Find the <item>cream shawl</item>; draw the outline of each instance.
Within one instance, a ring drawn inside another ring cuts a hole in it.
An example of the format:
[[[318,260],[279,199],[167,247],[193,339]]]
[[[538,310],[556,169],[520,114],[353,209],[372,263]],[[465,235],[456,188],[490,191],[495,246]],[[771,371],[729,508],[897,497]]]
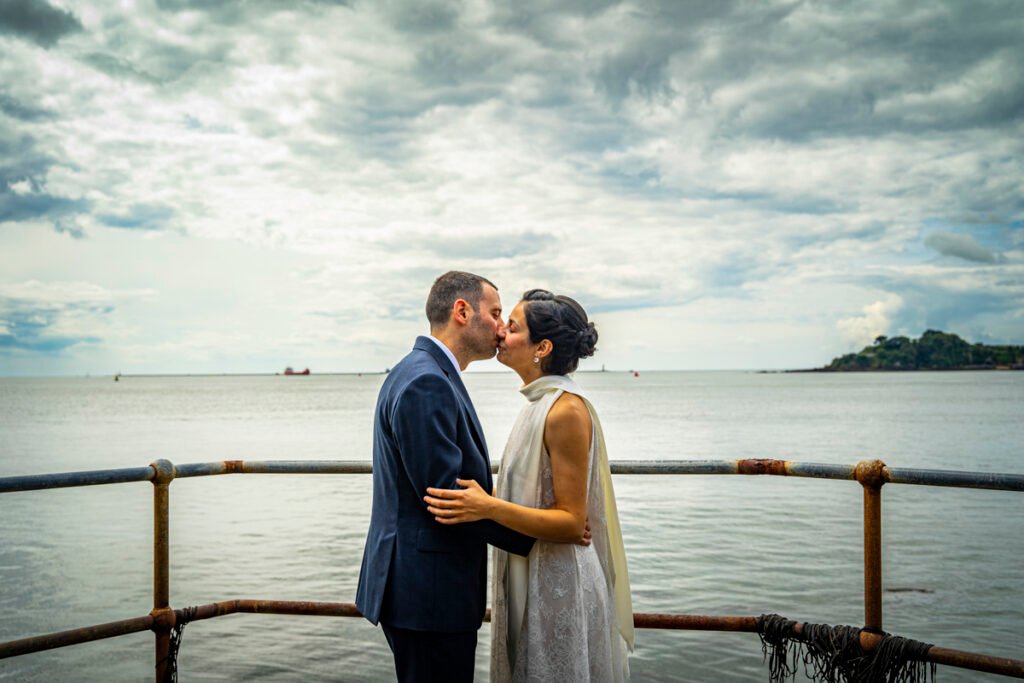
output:
[[[590,466],[598,468],[597,480],[603,490],[604,510],[592,510],[588,503],[588,514],[592,517],[603,514],[608,540],[594,538],[594,545],[608,574],[607,578],[614,602],[618,631],[631,652],[634,646],[634,630],[631,598],[627,566],[603,431],[594,407],[579,387],[570,377],[559,375],[546,375],[521,388],[520,392],[531,402],[522,412],[513,432],[529,434],[529,439],[513,452],[505,449],[496,482],[496,496],[523,506],[540,507],[540,482],[541,459],[545,451],[543,441],[545,421],[551,406],[564,391],[579,396],[587,405],[593,424]],[[495,577],[505,576],[506,581],[509,635],[514,639],[522,623],[527,597],[529,574],[529,559],[496,552]]]

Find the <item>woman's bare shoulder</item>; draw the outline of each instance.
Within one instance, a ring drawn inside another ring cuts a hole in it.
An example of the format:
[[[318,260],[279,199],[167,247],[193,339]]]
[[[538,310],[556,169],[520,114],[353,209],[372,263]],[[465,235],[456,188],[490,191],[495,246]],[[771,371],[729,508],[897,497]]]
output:
[[[589,428],[591,421],[589,410],[581,397],[567,392],[561,395],[554,403],[549,411],[546,422],[548,429],[570,429]]]

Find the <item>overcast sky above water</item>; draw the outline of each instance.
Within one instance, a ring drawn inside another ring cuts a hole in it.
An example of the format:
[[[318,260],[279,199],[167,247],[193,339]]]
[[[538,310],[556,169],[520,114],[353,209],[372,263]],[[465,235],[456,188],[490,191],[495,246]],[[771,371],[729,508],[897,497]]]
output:
[[[591,312],[602,336],[590,369],[794,368],[820,365],[883,334],[918,336],[928,328],[955,332],[971,341],[1024,344],[1024,7],[1018,2],[718,2],[573,0],[560,2],[411,1],[88,2],[0,0],[0,375],[175,372],[274,372],[290,365],[320,371],[378,370],[394,364],[426,328],[422,304],[434,276],[450,268],[479,272],[497,283],[508,311],[524,289],[538,286],[573,295]]]

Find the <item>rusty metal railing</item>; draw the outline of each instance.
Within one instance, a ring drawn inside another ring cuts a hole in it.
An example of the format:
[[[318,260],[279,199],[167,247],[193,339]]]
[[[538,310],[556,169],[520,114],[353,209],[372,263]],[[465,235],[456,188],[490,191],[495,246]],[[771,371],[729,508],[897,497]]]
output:
[[[160,459],[148,467],[19,476],[0,478],[0,493],[145,481],[154,485],[154,607],[149,615],[0,643],[0,659],[148,630],[155,633],[156,681],[164,681],[169,663],[170,633],[176,623],[213,618],[235,613],[256,613],[356,617],[361,616],[354,604],[346,603],[235,599],[177,611],[169,606],[169,485],[174,479],[231,474],[369,474],[371,463],[351,461],[245,461],[235,460],[177,465]],[[860,638],[863,649],[871,650],[881,641],[882,621],[881,492],[886,483],[1003,490],[1024,492],[1024,475],[901,468],[889,468],[880,460],[863,461],[854,466],[755,459],[747,460],[663,461],[620,461],[611,463],[612,474],[702,475],[721,474],[790,476],[858,481],[864,492],[864,588],[865,622]],[[637,628],[757,632],[755,616],[719,616],[635,613],[634,621]],[[925,661],[1024,679],[1024,660],[997,657],[933,646],[928,650]],[[800,638],[801,624],[794,625],[793,636]]]

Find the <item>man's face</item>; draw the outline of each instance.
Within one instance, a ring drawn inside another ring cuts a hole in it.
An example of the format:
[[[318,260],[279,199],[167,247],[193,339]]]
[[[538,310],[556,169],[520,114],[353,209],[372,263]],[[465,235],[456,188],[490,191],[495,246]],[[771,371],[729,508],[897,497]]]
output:
[[[504,339],[505,329],[501,317],[502,310],[500,299],[496,290],[488,284],[484,283],[483,290],[478,309],[474,312],[466,331],[465,338],[465,344],[467,349],[473,352],[475,359],[484,360],[494,356],[498,344]]]

